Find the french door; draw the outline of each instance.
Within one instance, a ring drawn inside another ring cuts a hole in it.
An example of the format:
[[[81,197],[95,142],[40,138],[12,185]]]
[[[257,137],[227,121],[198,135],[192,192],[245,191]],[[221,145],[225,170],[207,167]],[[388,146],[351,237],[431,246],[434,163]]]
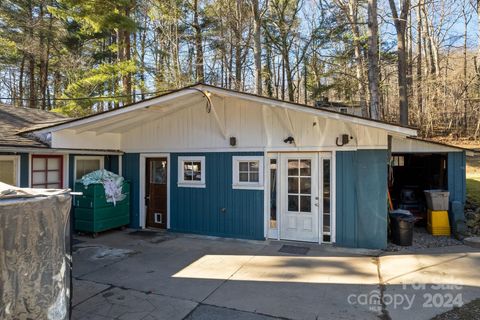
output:
[[[282,159],[281,163],[282,169],[282,196],[281,239],[315,242],[318,241],[319,234],[318,221],[319,214],[318,210],[319,206],[318,191],[318,158],[316,154],[300,154],[296,155],[286,154]]]
[[[318,152],[316,153],[286,153],[270,154],[269,159],[269,169],[270,207],[268,229],[269,237],[287,240],[314,242],[333,242],[334,219],[332,217],[333,208],[332,197],[332,157],[330,152]]]

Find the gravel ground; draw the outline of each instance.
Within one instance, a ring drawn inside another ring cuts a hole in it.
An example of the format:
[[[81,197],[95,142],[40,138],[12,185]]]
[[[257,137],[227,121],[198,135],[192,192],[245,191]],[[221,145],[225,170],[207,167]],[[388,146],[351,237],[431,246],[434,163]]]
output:
[[[466,304],[461,307],[457,307],[447,312],[437,316],[431,320],[480,320],[480,299],[476,299],[467,304]]]
[[[392,252],[403,251],[410,251],[418,249],[430,248],[451,246],[460,245],[463,243],[449,236],[434,236],[428,233],[424,227],[415,227],[413,241],[413,245],[405,247],[396,245],[390,242],[389,243],[386,251]]]

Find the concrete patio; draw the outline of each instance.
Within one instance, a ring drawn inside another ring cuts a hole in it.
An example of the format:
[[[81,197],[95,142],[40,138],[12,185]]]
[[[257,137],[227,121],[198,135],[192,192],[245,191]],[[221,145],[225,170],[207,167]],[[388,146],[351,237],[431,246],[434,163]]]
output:
[[[325,246],[296,243],[246,241],[151,232],[134,232],[127,230],[107,233],[96,238],[78,237],[79,242],[74,247],[74,270],[73,319],[252,319],[379,319],[429,319],[450,309],[458,303],[466,303],[480,296],[480,250],[460,245],[443,248],[393,254],[362,250],[350,250]],[[305,255],[278,252],[284,244],[310,248]]]

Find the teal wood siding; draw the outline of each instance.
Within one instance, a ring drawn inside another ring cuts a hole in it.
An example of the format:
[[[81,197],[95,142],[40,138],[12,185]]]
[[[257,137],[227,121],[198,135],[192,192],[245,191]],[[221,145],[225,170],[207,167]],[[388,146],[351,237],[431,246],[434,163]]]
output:
[[[117,155],[107,155],[106,157],[105,155],[104,163],[105,169],[116,174],[119,174],[119,161],[118,163],[119,156]]]
[[[193,153],[171,154],[170,163],[171,172],[170,181],[170,229],[174,231],[225,237],[252,239],[264,239],[264,195],[263,190],[241,190],[232,188],[232,156],[263,156],[264,153],[252,152],[230,153]],[[200,188],[178,187],[178,156],[205,156],[205,170],[206,188]],[[224,213],[221,208],[225,208]]]
[[[20,153],[20,187],[24,187],[25,188],[29,187],[29,175],[30,169],[29,154],[27,153]]]
[[[140,153],[127,153],[123,155],[122,164],[122,174],[124,178],[130,182],[130,188],[131,192],[130,197],[130,227],[135,228],[140,228],[139,220],[140,212],[139,204],[140,184],[140,178],[139,174],[140,168]]]
[[[448,178],[448,189],[450,193],[450,202],[454,201],[458,201],[464,204],[466,199],[466,157],[465,152],[449,152],[448,155],[448,166],[447,170]]]
[[[368,248],[385,248],[387,244],[387,150],[361,150],[357,151],[336,152],[336,243],[342,246]]]
[[[454,232],[458,231],[458,221],[465,221],[464,209],[466,198],[466,156],[465,152],[448,152],[447,168],[449,199],[450,204],[449,207],[449,216],[450,224]]]

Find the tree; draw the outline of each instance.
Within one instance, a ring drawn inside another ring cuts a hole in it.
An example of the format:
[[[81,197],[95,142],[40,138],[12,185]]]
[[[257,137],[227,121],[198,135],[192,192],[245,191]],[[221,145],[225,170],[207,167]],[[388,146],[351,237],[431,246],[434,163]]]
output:
[[[379,100],[379,70],[378,66],[379,60],[378,33],[377,0],[368,0],[368,78],[370,98],[370,117],[373,119],[379,119],[379,109],[380,105]]]
[[[398,86],[399,97],[400,123],[403,125],[409,125],[408,112],[408,89],[407,68],[406,41],[406,36],[407,20],[410,8],[410,0],[401,0],[400,15],[398,15],[397,8],[394,0],[389,0],[389,2],[396,31],[397,39],[397,64]]]

